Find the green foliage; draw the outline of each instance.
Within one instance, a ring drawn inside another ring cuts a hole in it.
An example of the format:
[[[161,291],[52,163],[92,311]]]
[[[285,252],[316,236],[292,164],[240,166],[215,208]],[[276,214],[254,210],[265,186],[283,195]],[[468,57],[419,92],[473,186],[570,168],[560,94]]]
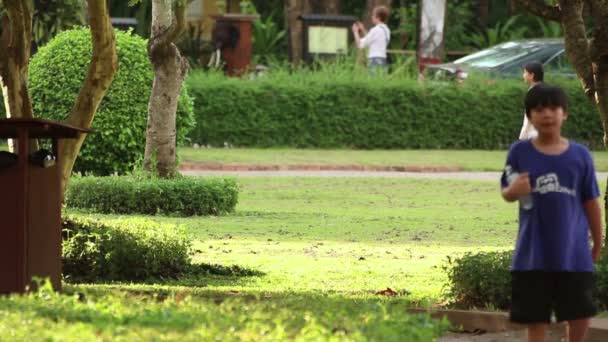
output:
[[[253,53],[257,63],[266,64],[274,57],[280,54],[280,49],[284,47],[286,32],[285,30],[280,30],[278,25],[274,22],[274,14],[272,14],[265,19],[262,18],[255,21],[253,29]]]
[[[600,305],[603,310],[608,310],[608,258],[605,254],[596,265],[596,283],[597,289],[596,293]]]
[[[153,74],[147,52],[146,41],[130,32],[117,31],[115,31],[119,65],[119,69],[107,94],[98,109],[92,127],[96,132],[88,136],[73,169],[78,172],[88,172],[99,175],[106,175],[116,173],[123,174],[131,171],[136,163],[143,158],[146,130],[148,105],[153,79]],[[90,29],[80,28],[63,32],[41,49],[31,60],[29,74],[29,82],[35,115],[43,118],[60,121],[65,120],[70,112],[87,73],[92,53]],[[185,87],[180,98],[177,113],[177,144],[182,144],[187,141],[186,137],[193,124],[193,103]]]
[[[499,309],[509,309],[511,293],[511,282],[510,267],[513,251],[504,251],[502,252],[491,252],[467,253],[463,256],[453,259],[449,257],[447,264],[443,267],[448,276],[447,295],[456,305],[464,307],[491,307]],[[601,308],[605,310],[608,306],[608,257],[603,256],[596,265],[596,282],[597,290],[595,294]]]
[[[471,49],[469,42],[469,38],[471,34],[471,28],[473,25],[474,15],[473,2],[461,0],[459,1],[448,1],[448,5],[446,23],[444,34],[445,51],[466,51]]]
[[[447,293],[448,298],[452,299],[456,305],[467,307],[492,307],[500,309],[507,309],[510,303],[511,285],[511,278],[509,270],[512,257],[512,251],[505,251],[503,252],[492,252],[466,253],[464,256],[453,259],[448,256],[447,263],[443,267],[448,276]]]
[[[107,223],[75,216],[69,216],[63,220],[63,273],[65,278],[73,282],[108,281],[139,281],[154,278],[160,279],[177,278],[186,272],[190,266],[190,255],[191,241],[182,228],[171,226],[163,225],[150,221],[142,220]]]
[[[494,81],[471,79],[461,85],[446,83],[420,82],[394,74],[372,77],[357,67],[342,67],[329,65],[316,71],[304,70],[286,71],[276,70],[254,81],[227,79],[215,74],[193,73],[188,81],[190,92],[195,97],[197,125],[191,136],[193,142],[215,146],[275,147],[388,149],[505,149],[517,138],[523,119],[523,101],[525,86],[519,81],[498,80]],[[584,95],[578,83],[574,79],[557,82],[564,86],[570,97],[571,117],[564,129],[565,136],[594,147],[601,147],[603,134],[597,110]]]
[[[561,24],[557,22],[545,20],[541,18],[537,17],[536,20],[539,28],[542,33],[542,38],[558,38],[563,37],[563,33]]]
[[[51,40],[55,36],[61,32],[83,23],[83,9],[81,0],[36,0],[34,3],[34,10],[32,26],[32,32],[34,41],[37,46],[42,46]]]
[[[83,9],[81,0],[33,0],[32,30],[32,35],[34,47],[38,47],[42,46],[52,39],[56,35],[63,30],[70,29],[75,26],[83,24]],[[0,20],[5,14],[4,5],[0,2]]]
[[[177,43],[180,52],[186,59],[187,57],[189,63],[192,68],[200,68],[205,66],[207,62],[205,56],[209,56],[214,50],[212,42],[204,38],[204,33],[205,29],[195,25],[189,25],[183,36]]]
[[[0,297],[0,333],[11,340],[58,341],[205,341],[433,341],[448,329],[448,322],[435,320],[425,314],[416,315],[407,313],[406,302],[394,300],[363,299],[359,300],[337,296],[290,293],[286,295],[229,295],[219,292],[206,293],[197,289],[147,287],[124,291],[94,286],[70,286],[62,293],[55,293],[48,287],[25,295]]]
[[[66,206],[73,208],[87,209],[100,213],[134,214],[136,213],[149,215],[164,214],[184,216],[207,215],[218,215],[233,212],[238,200],[238,187],[234,179],[200,179],[188,177],[179,177],[171,179],[160,179],[129,176],[123,177],[113,176],[109,177],[74,177],[70,182],[66,196]]]
[[[504,22],[497,22],[495,26],[484,29],[475,34],[472,34],[469,39],[470,43],[475,47],[481,49],[493,46],[507,41],[516,40],[524,38],[528,28],[524,26],[517,25],[517,23],[519,16],[512,16]]]

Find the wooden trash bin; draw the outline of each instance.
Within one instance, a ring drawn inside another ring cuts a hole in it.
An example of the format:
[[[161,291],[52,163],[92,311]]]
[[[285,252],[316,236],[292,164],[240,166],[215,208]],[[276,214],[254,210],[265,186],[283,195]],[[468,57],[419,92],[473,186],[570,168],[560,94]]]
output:
[[[39,119],[12,118],[0,120],[0,138],[17,140],[17,150],[15,154],[3,151],[0,155],[0,188],[2,189],[0,197],[0,293],[22,293],[31,286],[33,277],[50,278],[55,290],[61,290],[61,208],[62,202],[60,181],[61,173],[59,166],[58,144],[60,139],[71,139],[92,131],[50,121]],[[52,151],[43,150],[31,151],[29,145],[30,139],[49,139],[52,143]]]
[[[251,64],[253,50],[253,22],[260,17],[256,15],[228,14],[222,15],[215,15],[211,17],[216,21],[214,29],[214,46],[221,48],[222,58],[225,63],[225,71],[228,76],[242,76],[248,72]]]

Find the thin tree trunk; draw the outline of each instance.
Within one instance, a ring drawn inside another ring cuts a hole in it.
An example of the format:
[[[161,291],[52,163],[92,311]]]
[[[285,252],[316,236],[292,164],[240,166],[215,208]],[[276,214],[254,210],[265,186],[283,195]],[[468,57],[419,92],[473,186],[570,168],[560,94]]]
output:
[[[336,15],[341,13],[341,0],[321,0],[323,1],[318,1],[318,7],[319,7],[318,11],[323,14],[331,14]]]
[[[583,13],[583,0],[560,0],[561,16],[562,28],[563,26],[566,51],[567,56],[572,63],[581,82],[585,93],[592,99],[596,91],[593,77],[592,64],[584,20],[582,15]]]
[[[592,0],[588,3],[588,7],[593,16],[595,25],[593,33],[593,39],[590,44],[590,53],[593,65],[593,69],[595,80],[596,101],[599,109],[604,131],[604,145],[608,147],[608,3],[601,0]]]
[[[90,128],[95,114],[102,100],[108,91],[118,67],[118,61],[114,34],[105,0],[88,0],[88,14],[92,34],[93,52],[87,76],[81,88],[76,101],[71,110],[67,123],[77,127]],[[64,194],[75,161],[86,136],[82,134],[78,139],[65,140],[60,146],[59,151],[60,155],[59,164],[62,174],[62,190]]]
[[[0,83],[3,93],[7,117],[15,117],[32,118],[32,106],[27,84],[27,79],[28,67],[30,56],[32,36],[32,21],[33,9],[31,1],[15,0],[4,0],[4,4],[7,12],[7,14],[3,21],[2,38],[0,49]]]
[[[303,58],[303,26],[302,21],[298,19],[301,15],[310,13],[311,9],[310,3],[306,0],[284,0],[284,6],[286,26],[288,30],[288,43],[290,60],[294,63],[300,63]]]
[[[148,49],[154,72],[154,80],[148,108],[148,118],[145,153],[144,158],[144,169],[157,174],[162,177],[167,178],[174,176],[176,172],[176,115],[178,102],[181,91],[188,69],[187,59],[183,57],[174,43],[181,35],[185,28],[185,4],[179,4],[175,6],[175,16],[173,9],[172,0],[154,0],[152,4],[152,29]]]
[[[477,13],[479,26],[483,29],[487,28],[489,19],[489,0],[478,0],[478,2]]]

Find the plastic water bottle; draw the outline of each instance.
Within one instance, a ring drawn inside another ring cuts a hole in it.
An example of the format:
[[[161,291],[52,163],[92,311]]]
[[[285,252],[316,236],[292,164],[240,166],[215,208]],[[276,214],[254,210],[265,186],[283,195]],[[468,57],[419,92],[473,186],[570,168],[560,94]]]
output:
[[[533,205],[533,201],[532,194],[528,194],[519,198],[520,207],[525,210],[529,210],[532,209]],[[507,180],[508,184],[512,184],[519,176],[519,172],[511,172],[507,174]]]

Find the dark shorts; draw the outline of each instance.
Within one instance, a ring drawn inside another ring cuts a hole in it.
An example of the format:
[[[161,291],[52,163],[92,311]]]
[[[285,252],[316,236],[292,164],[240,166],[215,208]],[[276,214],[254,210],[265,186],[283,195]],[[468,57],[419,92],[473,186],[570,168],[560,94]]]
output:
[[[558,322],[568,321],[593,317],[597,314],[597,306],[594,298],[595,286],[594,274],[590,272],[547,272],[537,271],[521,272],[513,271],[512,276],[512,302],[510,316],[511,321],[524,324],[537,323],[550,323],[552,314],[554,312]]]

